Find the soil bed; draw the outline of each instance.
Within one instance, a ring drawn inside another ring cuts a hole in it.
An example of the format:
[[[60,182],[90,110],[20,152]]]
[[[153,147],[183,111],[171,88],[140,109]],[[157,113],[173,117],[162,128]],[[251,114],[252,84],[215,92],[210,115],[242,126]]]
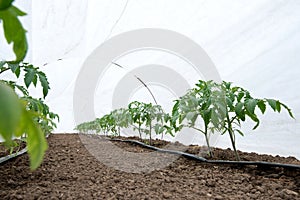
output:
[[[121,171],[91,155],[94,151],[107,156],[111,156],[111,160],[118,159],[120,166],[126,167],[132,161],[114,155],[114,149],[106,149],[107,141],[93,142],[89,139],[98,140],[92,137],[80,136],[76,134],[55,134],[48,137],[49,148],[42,164],[36,171],[30,172],[28,165],[28,156],[25,154],[0,165],[1,174],[0,179],[0,199],[300,199],[300,170],[284,170],[280,168],[267,168],[263,169],[252,166],[243,167],[206,164],[180,157],[164,168],[157,168],[148,172],[132,173]],[[264,161],[294,164],[300,164],[298,160],[292,157],[284,158],[283,157],[240,152],[241,160]],[[144,149],[139,146],[121,142],[112,142],[120,149],[133,154],[142,153],[151,153],[150,149]],[[226,159],[233,160],[234,156],[231,150],[214,149],[215,159]],[[189,146],[186,152],[197,154],[202,151],[200,146]],[[155,158],[161,161],[169,158],[166,154],[158,153]],[[154,141],[157,146],[161,147],[166,144],[161,141]],[[143,163],[138,163],[137,170]]]

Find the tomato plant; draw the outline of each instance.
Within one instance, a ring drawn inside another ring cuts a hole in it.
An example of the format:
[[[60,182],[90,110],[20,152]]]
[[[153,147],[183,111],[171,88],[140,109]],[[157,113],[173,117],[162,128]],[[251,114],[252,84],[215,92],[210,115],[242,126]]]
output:
[[[204,135],[208,150],[209,155],[213,156],[209,141],[210,135],[217,131],[223,134],[228,133],[229,135],[236,159],[240,160],[236,147],[236,140],[235,134],[238,133],[244,135],[241,129],[242,122],[248,118],[256,123],[253,129],[258,128],[260,120],[254,110],[259,109],[263,115],[268,104],[275,112],[281,112],[283,107],[293,119],[293,115],[290,108],[278,100],[264,98],[264,99],[253,98],[248,91],[240,87],[232,87],[232,83],[224,81],[220,84],[213,81],[207,81],[199,80],[195,87],[187,91],[187,93],[175,101],[171,115],[165,113],[160,105],[154,105],[136,101],[130,103],[126,109],[117,109],[99,119],[78,125],[76,129],[80,131],[84,131],[95,130],[104,132],[105,134],[110,133],[114,135],[120,135],[121,128],[130,127],[138,131],[140,139],[143,133],[149,135],[149,142],[152,143],[152,135],[153,131],[158,135],[169,134],[173,136],[176,132],[180,131],[184,126],[198,131]]]
[[[223,133],[228,133],[234,150],[236,159],[240,160],[239,156],[236,149],[236,144],[235,133],[239,133],[243,136],[244,135],[241,129],[241,123],[245,121],[247,117],[248,118],[257,124],[253,127],[253,130],[259,126],[260,121],[255,111],[258,108],[263,115],[265,112],[268,104],[275,112],[281,112],[281,107],[287,110],[290,116],[290,117],[294,118],[290,108],[278,100],[264,98],[264,99],[253,98],[250,94],[250,92],[240,87],[234,86],[233,88],[232,83],[223,81],[221,85],[223,92],[224,90],[226,101],[226,114],[224,122],[225,122],[224,131]]]
[[[30,158],[30,165],[31,169],[37,168],[41,162],[47,146],[45,135],[50,133],[54,127],[56,127],[54,120],[58,120],[58,115],[49,111],[49,107],[44,103],[42,99],[36,99],[31,97],[27,89],[32,84],[36,87],[38,79],[43,89],[43,97],[46,97],[50,88],[46,75],[36,67],[28,63],[24,63],[22,62],[26,55],[28,47],[27,43],[26,32],[18,18],[27,14],[25,13],[13,5],[13,0],[0,0],[0,21],[3,26],[4,35],[8,44],[12,44],[13,51],[16,57],[15,60],[7,62],[5,61],[0,61],[0,75],[5,72],[10,71],[16,75],[18,79],[22,69],[25,74],[24,81],[26,88],[13,81],[4,80],[0,79],[0,103],[1,107],[0,112],[0,134],[4,139],[5,145],[9,148],[16,144],[12,138],[25,136],[28,151]]]
[[[122,108],[119,109],[116,109],[111,112],[111,116],[113,120],[113,123],[110,123],[114,126],[115,134],[116,132],[118,136],[120,136],[121,128],[128,128],[132,121],[131,115],[128,109]]]
[[[209,155],[212,156],[212,153],[209,141],[209,135],[216,129],[220,130],[222,128],[225,111],[224,95],[217,84],[211,81],[204,82],[206,81],[199,80],[195,88],[190,89],[187,93],[178,100],[176,100],[172,110],[172,118],[174,129],[178,131],[185,127],[191,128],[198,131],[203,134],[204,134],[208,150]]]
[[[167,114],[165,113],[160,105],[152,105],[152,103],[147,104],[143,103],[144,104],[143,117],[144,115],[145,124],[145,128],[144,132],[148,135],[149,135],[149,143],[152,144],[152,132],[154,128],[154,131],[157,135],[162,134],[162,136],[165,131],[166,133],[167,128],[168,127],[164,126],[164,122],[168,120]]]
[[[170,124],[168,124],[171,117],[166,113],[163,110],[160,105],[154,105],[136,101],[129,103],[128,108],[122,108],[114,110],[100,118],[95,119],[94,121],[88,122],[83,123],[78,125],[75,129],[84,132],[92,131],[96,131],[97,133],[102,132],[106,135],[109,133],[113,135],[117,135],[120,136],[121,128],[131,128],[134,130],[138,130],[139,136],[142,140],[142,133],[149,135],[149,139],[150,145],[152,142],[152,136],[153,132],[158,135],[163,135],[165,133],[173,135],[172,132],[172,128]]]
[[[135,102],[131,102],[128,106],[132,121],[132,125],[135,130],[137,129],[139,134],[140,139],[142,139],[142,126],[145,122],[144,109],[145,111],[145,104],[137,101],[133,101]]]
[[[17,63],[0,61],[0,75],[4,73],[11,73],[15,74],[17,78],[20,78],[20,74],[24,72],[24,77],[23,81],[25,86],[17,84],[16,81],[0,80],[1,86],[1,98],[2,96],[1,104],[0,117],[5,124],[9,126],[0,126],[0,134],[5,139],[5,143],[8,148],[15,144],[12,139],[15,137],[24,137],[27,142],[28,153],[30,154],[31,168],[34,169],[39,165],[42,160],[45,151],[47,147],[47,144],[45,139],[45,135],[49,134],[56,126],[55,120],[59,120],[58,115],[50,111],[48,107],[41,98],[38,99],[31,97],[27,89],[32,85],[36,86],[39,81],[43,89],[43,97],[46,97],[50,88],[49,83],[46,76],[39,68],[27,63]],[[9,108],[14,109],[14,112],[4,108]],[[10,100],[10,105],[7,104],[6,100]]]

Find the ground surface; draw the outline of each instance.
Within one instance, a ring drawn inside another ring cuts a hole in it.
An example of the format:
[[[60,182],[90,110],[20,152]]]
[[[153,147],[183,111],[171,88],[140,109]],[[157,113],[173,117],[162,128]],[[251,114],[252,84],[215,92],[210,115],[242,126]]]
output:
[[[182,157],[178,158],[164,154],[154,153],[149,150],[127,143],[113,142],[117,145],[109,145],[108,141],[98,140],[91,137],[70,134],[62,135],[58,134],[48,137],[49,147],[43,163],[40,168],[33,172],[28,169],[28,156],[24,155],[0,165],[1,174],[0,179],[0,199],[300,199],[300,172],[295,170],[289,171],[276,168],[270,169],[259,169],[255,167],[243,167],[205,164]],[[300,164],[295,158],[285,158],[239,152],[242,160],[260,160],[287,163]],[[220,159],[234,159],[232,151],[216,149],[214,152],[216,157]],[[189,147],[188,152],[198,154],[203,154],[200,147]],[[164,142],[156,142],[158,146],[163,146]],[[165,167],[168,162],[172,163]]]

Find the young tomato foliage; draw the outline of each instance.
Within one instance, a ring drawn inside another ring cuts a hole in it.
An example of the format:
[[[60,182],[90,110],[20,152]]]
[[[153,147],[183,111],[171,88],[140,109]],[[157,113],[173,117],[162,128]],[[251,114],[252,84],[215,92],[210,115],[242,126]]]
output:
[[[25,86],[20,85],[13,81],[5,80],[0,80],[2,86],[1,95],[3,98],[3,102],[1,110],[2,116],[0,116],[1,120],[7,124],[11,124],[14,119],[5,117],[6,116],[13,116],[18,119],[14,130],[0,127],[0,133],[3,137],[9,149],[13,138],[16,137],[23,137],[27,142],[28,153],[30,154],[31,168],[34,169],[41,163],[44,153],[47,147],[45,136],[51,132],[56,126],[55,120],[59,120],[58,115],[50,111],[48,107],[41,98],[38,99],[31,97],[27,89],[31,83],[36,86],[38,81],[40,81],[43,91],[44,98],[48,94],[49,84],[46,75],[36,67],[27,63],[16,63],[1,61],[0,64],[0,75],[3,73],[11,73],[15,74],[17,78],[20,78],[21,68],[25,75],[24,82]],[[5,99],[14,95],[4,95],[6,90],[12,90],[19,101],[10,101],[15,103],[15,112],[10,114],[8,109],[4,109]],[[21,112],[18,111],[20,106],[21,108]],[[9,87],[9,89],[4,89],[5,87]]]
[[[41,99],[36,99],[35,104],[38,104],[42,109],[35,110],[31,109],[32,99],[27,90],[27,89],[32,82],[36,86],[38,79],[43,87],[43,96],[46,97],[50,88],[46,75],[37,68],[27,63],[21,63],[26,55],[28,47],[27,43],[26,32],[18,18],[27,14],[25,13],[13,5],[14,0],[2,0],[0,3],[0,21],[3,26],[3,30],[5,38],[8,44],[12,44],[13,51],[16,57],[14,61],[0,61],[0,75],[10,69],[19,79],[21,67],[25,72],[25,76],[24,80],[26,88],[17,84],[14,82],[0,79],[0,103],[1,107],[0,112],[0,134],[4,139],[6,144],[11,145],[14,137],[21,137],[27,135],[26,139],[28,152],[30,157],[30,165],[31,169],[36,169],[41,162],[45,151],[47,147],[45,136],[48,133],[56,126],[53,121],[56,117],[58,120],[58,115],[50,112],[48,107]],[[21,93],[20,96],[17,96],[17,91]],[[31,101],[25,101],[31,98]]]
[[[133,101],[135,102],[131,102],[128,106],[128,109],[131,116],[132,121],[131,125],[132,125],[134,130],[136,130],[137,128],[139,135],[140,139],[142,139],[142,127],[146,120],[145,113],[145,104],[137,101]]]
[[[131,128],[138,131],[141,140],[142,138],[142,133],[149,135],[150,145],[152,142],[152,137],[153,129],[156,135],[165,134],[172,134],[172,127],[169,122],[171,118],[168,114],[163,111],[162,107],[158,105],[154,105],[136,101],[130,103],[126,109],[122,108],[114,110],[107,114],[102,117],[90,122],[86,122],[78,125],[75,129],[83,132],[96,131],[96,133],[103,132],[105,135],[110,134],[114,136],[116,135],[120,136],[121,128]]]
[[[225,109],[224,96],[216,83],[210,81],[204,82],[206,81],[199,80],[195,87],[190,90],[183,96],[178,99],[173,107],[171,120],[175,131],[179,131],[184,127],[188,127],[198,131],[204,135],[208,149],[209,156],[212,156],[212,153],[209,141],[209,137],[210,133],[213,133],[216,129],[219,130],[222,128],[222,124],[224,120],[225,113]]]
[[[269,105],[274,111],[281,112],[281,107],[287,110],[290,116],[290,117],[294,118],[290,108],[289,108],[278,100],[268,99],[263,99],[253,98],[250,94],[250,92],[240,87],[235,86],[233,88],[232,83],[223,81],[221,85],[226,97],[226,114],[224,132],[222,133],[228,133],[234,150],[236,159],[240,160],[239,156],[236,149],[236,143],[235,134],[236,132],[242,135],[244,135],[241,129],[241,123],[245,121],[247,117],[248,118],[257,124],[253,127],[253,130],[259,126],[260,121],[255,111],[258,107],[262,114],[264,114],[266,110],[266,106]]]

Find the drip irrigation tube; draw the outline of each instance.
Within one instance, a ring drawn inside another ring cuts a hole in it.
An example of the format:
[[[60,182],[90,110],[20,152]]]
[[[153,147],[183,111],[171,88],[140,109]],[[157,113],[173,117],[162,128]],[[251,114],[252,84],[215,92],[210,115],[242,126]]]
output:
[[[111,141],[124,142],[136,144],[149,149],[159,152],[173,154],[183,156],[189,159],[211,164],[219,164],[238,165],[243,166],[250,165],[254,165],[260,167],[279,167],[287,169],[300,169],[300,165],[292,164],[286,164],[269,162],[259,161],[239,161],[219,160],[209,160],[205,158],[184,152],[178,151],[173,150],[163,149],[146,144],[139,141],[133,140],[112,139],[109,140]],[[13,154],[5,156],[0,158],[0,164],[5,162],[11,159],[21,155],[27,152],[27,148],[25,146],[25,148]]]
[[[173,154],[183,156],[187,158],[206,163],[214,164],[218,164],[237,165],[243,166],[250,165],[254,165],[258,167],[279,167],[287,169],[300,169],[300,165],[292,164],[286,164],[269,162],[259,161],[239,161],[219,160],[208,160],[208,159],[191,154],[179,151],[164,149],[159,148],[143,143],[139,141],[133,140],[111,139],[110,139],[110,141],[114,141],[131,143],[136,144],[149,149],[159,152]]]
[[[0,164],[1,164],[11,159],[19,156],[22,155],[27,152],[27,147],[26,147],[21,150],[15,153],[5,156],[0,158]],[[48,138],[50,134],[48,134],[47,136],[46,134],[46,139]]]
[[[27,152],[27,148],[26,147],[21,150],[15,153],[5,156],[0,158],[0,164],[11,159],[21,155]]]

